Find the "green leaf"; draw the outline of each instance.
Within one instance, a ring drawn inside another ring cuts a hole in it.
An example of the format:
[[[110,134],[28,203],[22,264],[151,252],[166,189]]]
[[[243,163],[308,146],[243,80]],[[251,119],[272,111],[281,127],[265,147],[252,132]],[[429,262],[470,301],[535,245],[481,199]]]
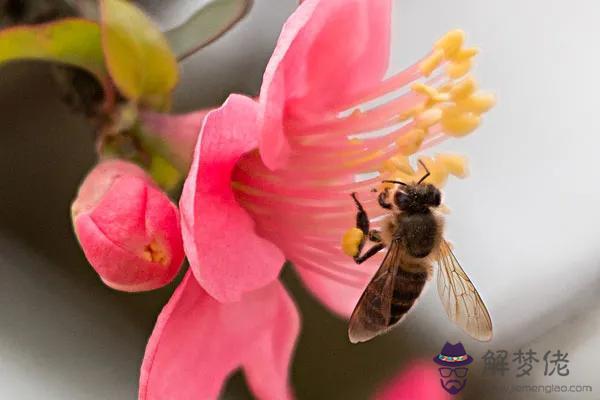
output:
[[[177,62],[164,36],[153,21],[134,5],[123,0],[100,0],[102,38],[104,51],[109,72],[115,84],[124,96],[136,102],[151,106],[156,109],[163,109],[169,105],[171,92],[178,80]]]
[[[252,5],[252,0],[213,0],[198,10],[187,20],[179,26],[166,32],[165,34],[178,60],[182,60],[215,40],[228,31],[248,13]]]
[[[167,191],[173,190],[180,182],[182,178],[181,174],[169,161],[157,154],[152,156],[149,172],[157,184],[162,188]]]
[[[5,29],[0,32],[0,64],[18,60],[40,60],[61,63],[81,68],[93,74],[105,85],[108,80],[108,75],[104,65],[104,59],[101,45],[99,24],[84,19],[74,18],[68,18],[48,23],[36,25],[23,25]]]

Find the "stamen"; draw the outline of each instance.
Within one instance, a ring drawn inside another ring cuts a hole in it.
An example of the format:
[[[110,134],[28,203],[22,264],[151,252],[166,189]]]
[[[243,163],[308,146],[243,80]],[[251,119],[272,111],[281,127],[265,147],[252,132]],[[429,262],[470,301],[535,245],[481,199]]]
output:
[[[463,48],[464,32],[457,30],[448,33],[434,44],[432,52],[419,62],[340,105],[339,110],[327,110],[319,120],[286,120],[285,130],[291,149],[291,156],[285,168],[273,172],[265,167],[256,151],[245,155],[238,163],[233,175],[233,186],[238,202],[255,218],[257,232],[277,244],[296,265],[333,281],[362,289],[368,281],[370,268],[376,267],[375,262],[369,261],[358,270],[347,256],[355,256],[360,242],[365,239],[361,230],[353,228],[357,210],[348,194],[356,192],[369,216],[372,228],[379,228],[388,212],[380,207],[371,189],[377,186],[380,190],[394,185],[381,183],[382,178],[416,183],[424,174],[423,166],[411,167],[408,156],[447,138],[465,136],[481,123],[481,116],[495,104],[494,96],[479,90],[476,81],[468,74],[478,50],[474,48]],[[426,181],[441,186],[450,175],[464,177],[467,173],[466,161],[460,156],[441,154],[434,157],[422,157],[431,174]],[[379,100],[380,104],[364,105]]]
[[[396,145],[398,148],[400,154],[407,155],[414,154],[421,146],[424,139],[426,135],[426,131],[424,129],[416,128],[403,135],[398,139],[396,141]]]
[[[430,56],[426,57],[419,65],[419,67],[423,75],[427,77],[431,75],[431,73],[435,70],[441,65],[444,60],[445,55],[443,50],[439,49],[435,49]]]
[[[434,49],[439,49],[443,51],[446,58],[450,58],[459,52],[463,44],[465,35],[462,30],[457,29],[449,32],[437,41],[434,45]]]
[[[146,260],[146,261],[158,263],[163,265],[167,265],[169,260],[164,248],[160,245],[158,243],[156,240],[152,240],[150,243],[145,246],[142,252],[142,258]]]

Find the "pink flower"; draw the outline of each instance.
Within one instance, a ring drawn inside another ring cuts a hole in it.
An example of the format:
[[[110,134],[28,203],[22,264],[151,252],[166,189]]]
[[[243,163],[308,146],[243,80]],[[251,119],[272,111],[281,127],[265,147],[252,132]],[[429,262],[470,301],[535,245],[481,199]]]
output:
[[[475,50],[462,48],[463,34],[456,30],[439,41],[429,55],[403,72],[384,79],[388,63],[391,1],[343,0],[306,0],[286,22],[265,73],[257,111],[250,101],[232,98],[218,113],[211,125],[206,121],[180,203],[185,250],[194,274],[205,290],[219,301],[234,301],[246,292],[262,287],[277,277],[284,258],[292,261],[308,288],[328,306],[342,316],[348,316],[381,258],[377,256],[359,268],[340,249],[340,241],[346,229],[354,225],[356,209],[348,194],[356,191],[373,220],[386,212],[377,205],[377,196],[369,191],[381,182],[381,175],[397,175],[410,167],[402,159],[449,136],[461,136],[473,130],[479,122],[481,114],[493,105],[493,96],[478,92],[474,80],[466,74]],[[383,103],[374,107],[363,104],[375,100]],[[453,171],[446,168],[439,175]]]
[[[259,102],[232,94],[223,106],[206,115],[180,202],[184,247],[194,279],[189,274],[160,316],[143,359],[140,400],[215,398],[229,372],[242,365],[255,394],[262,399],[288,399],[287,369],[298,330],[298,313],[276,279],[286,258],[292,261],[309,289],[331,309],[344,316],[349,315],[379,260],[374,260],[359,268],[342,252],[340,241],[346,229],[354,225],[356,209],[348,194],[356,191],[373,218],[382,215],[371,189],[381,181],[381,174],[392,176],[410,169],[403,158],[450,135],[459,137],[473,130],[494,99],[477,91],[474,81],[466,76],[474,51],[462,48],[462,32],[453,32],[441,40],[427,57],[400,74],[384,79],[388,61],[391,5],[389,0],[305,0],[286,22],[264,76]],[[436,164],[439,180],[451,173],[460,175],[460,164],[451,159]],[[409,87],[413,89],[369,109],[358,109],[365,102],[387,98],[390,93]],[[245,325],[258,319],[266,338],[255,352],[256,332]],[[263,316],[270,307],[279,309],[278,319]],[[261,293],[273,287],[278,287],[278,295]],[[263,300],[261,308],[253,304],[256,295]],[[229,318],[228,310],[234,310],[238,318]],[[359,178],[371,172],[371,179]]]
[[[102,162],[95,167],[84,180],[72,205],[72,216],[75,232],[86,257],[105,284],[115,289],[126,291],[138,291],[151,290],[163,286],[172,280],[178,272],[184,258],[177,208],[152,182],[151,178],[140,168],[133,164],[123,161],[112,160]]]
[[[375,400],[447,400],[452,397],[442,389],[440,382],[440,377],[437,368],[431,362],[423,361],[419,361],[411,364],[407,369],[396,376],[380,391],[372,398]]]

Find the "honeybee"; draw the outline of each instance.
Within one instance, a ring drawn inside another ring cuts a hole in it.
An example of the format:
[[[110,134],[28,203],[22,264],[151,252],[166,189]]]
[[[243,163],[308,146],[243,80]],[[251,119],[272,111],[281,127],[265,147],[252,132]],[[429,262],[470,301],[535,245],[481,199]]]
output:
[[[358,265],[387,247],[387,252],[381,265],[359,299],[350,319],[348,333],[351,343],[364,342],[388,331],[400,322],[421,294],[427,281],[431,278],[433,271],[432,265],[435,260],[438,264],[437,277],[438,293],[449,318],[473,338],[482,341],[489,341],[492,337],[492,321],[484,303],[474,286],[463,270],[443,236],[444,219],[438,208],[441,204],[441,191],[433,185],[423,182],[431,175],[424,163],[419,160],[426,173],[418,182],[409,184],[398,181],[382,181],[397,185],[395,190],[384,189],[378,196],[378,205],[391,212],[383,222],[381,231],[371,230],[366,212],[354,193],[352,197],[357,205],[356,227],[362,231],[364,239],[360,241],[354,260]],[[361,255],[367,237],[375,245]]]

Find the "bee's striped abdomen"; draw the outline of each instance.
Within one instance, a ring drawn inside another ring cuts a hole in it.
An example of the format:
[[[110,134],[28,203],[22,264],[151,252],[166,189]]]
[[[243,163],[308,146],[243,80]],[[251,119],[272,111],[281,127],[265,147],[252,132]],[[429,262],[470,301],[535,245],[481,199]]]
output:
[[[389,325],[392,325],[396,323],[411,309],[415,302],[422,292],[428,277],[427,272],[414,272],[403,270],[400,267],[395,278],[393,294],[391,304]]]
[[[399,241],[392,241],[389,246],[388,251],[380,267],[365,289],[351,317],[349,327],[349,339],[354,343],[365,341],[388,330],[397,323],[413,305],[420,294],[428,278],[428,266],[422,261],[418,261],[404,256],[402,247]]]

